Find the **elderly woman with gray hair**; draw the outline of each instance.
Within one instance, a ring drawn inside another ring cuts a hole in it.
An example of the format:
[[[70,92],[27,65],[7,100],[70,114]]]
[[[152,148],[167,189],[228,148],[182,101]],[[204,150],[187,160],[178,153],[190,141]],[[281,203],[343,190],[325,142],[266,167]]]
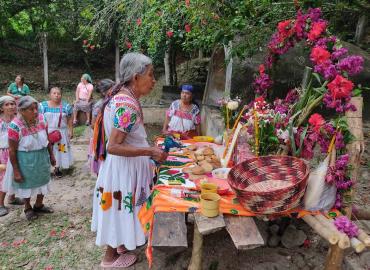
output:
[[[154,87],[155,81],[151,59],[140,53],[129,53],[123,56],[120,65],[120,83],[116,85],[102,107],[101,119],[96,119],[100,124],[101,132],[95,132],[98,138],[93,139],[98,144],[96,149],[105,149],[104,135],[108,139],[106,157],[100,168],[94,195],[92,223],[92,230],[97,232],[96,243],[99,247],[106,244],[107,248],[101,266],[107,268],[128,267],[136,262],[136,256],[128,252],[146,243],[146,239],[137,216],[138,212],[149,195],[153,176],[153,169],[150,157],[160,163],[167,158],[167,154],[157,147],[150,147],[146,139],[147,135],[143,123],[143,114],[140,103],[139,98],[150,93]],[[106,152],[100,151],[100,155],[104,157]]]
[[[19,197],[24,199],[25,207],[24,211],[27,219],[32,220],[36,219],[39,213],[50,213],[54,212],[43,204],[44,195],[48,193],[49,189],[50,175],[50,165],[55,165],[55,160],[51,146],[48,141],[47,130],[46,123],[42,114],[39,114],[38,102],[30,96],[20,97],[18,104],[18,114],[11,122],[8,127],[9,156],[10,162],[7,167],[5,179],[7,191],[14,191]],[[36,201],[33,208],[30,203],[31,196],[37,195]]]
[[[2,96],[0,99],[0,217],[6,215],[10,211],[5,207],[4,202],[6,194],[3,189],[3,181],[7,164],[9,159],[8,142],[8,131],[7,131],[9,123],[14,119],[16,112],[16,102],[14,98],[10,96]],[[22,202],[19,198],[15,198],[15,194],[11,194],[8,198],[8,204],[22,204]]]

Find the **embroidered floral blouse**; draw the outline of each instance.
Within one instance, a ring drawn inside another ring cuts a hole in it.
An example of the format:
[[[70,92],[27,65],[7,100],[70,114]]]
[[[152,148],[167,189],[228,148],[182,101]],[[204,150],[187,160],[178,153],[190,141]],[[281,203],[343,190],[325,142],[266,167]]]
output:
[[[197,125],[199,125],[201,121],[199,108],[196,104],[192,104],[192,108],[187,112],[180,110],[180,100],[173,101],[166,113],[167,116],[170,117],[169,127],[169,131],[184,132],[186,132],[190,130],[195,130]]]

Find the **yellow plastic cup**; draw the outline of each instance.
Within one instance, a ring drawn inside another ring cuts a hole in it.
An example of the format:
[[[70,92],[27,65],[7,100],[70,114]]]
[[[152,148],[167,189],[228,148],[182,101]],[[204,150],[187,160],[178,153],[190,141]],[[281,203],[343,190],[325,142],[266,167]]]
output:
[[[219,202],[221,198],[218,194],[214,193],[204,193],[206,194],[201,194],[200,198],[201,212],[204,216],[209,217],[215,217],[219,215]]]
[[[217,193],[217,185],[213,183],[202,183],[201,186],[201,194],[212,193]]]

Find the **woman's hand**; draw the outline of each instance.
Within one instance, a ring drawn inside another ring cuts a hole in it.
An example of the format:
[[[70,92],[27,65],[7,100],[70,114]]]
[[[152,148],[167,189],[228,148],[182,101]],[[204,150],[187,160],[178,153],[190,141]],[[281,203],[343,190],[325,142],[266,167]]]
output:
[[[152,147],[151,150],[152,153],[151,156],[152,159],[160,163],[164,162],[167,158],[168,157],[168,153],[165,152],[161,149],[157,147]]]
[[[50,161],[52,166],[55,166],[56,164],[56,160],[54,154],[51,154],[50,157]]]
[[[170,133],[168,130],[164,129],[162,131],[163,136],[164,135],[169,135]]]
[[[23,182],[23,178],[19,170],[18,169],[14,169],[14,181],[18,183],[22,183]]]

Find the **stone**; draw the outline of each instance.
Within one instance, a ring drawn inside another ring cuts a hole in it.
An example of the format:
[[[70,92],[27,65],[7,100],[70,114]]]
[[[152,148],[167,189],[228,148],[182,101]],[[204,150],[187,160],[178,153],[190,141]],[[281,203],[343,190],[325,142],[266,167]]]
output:
[[[365,268],[363,269],[370,269],[370,251],[365,251],[367,252],[363,252],[360,256],[360,261],[361,265]]]
[[[284,232],[282,236],[281,241],[282,245],[287,248],[292,248],[301,246],[307,238],[307,236],[302,230],[298,230],[294,227],[296,226],[289,225]]]
[[[279,229],[279,225],[275,224],[274,224],[270,226],[269,229],[271,233],[276,234],[278,233]]]
[[[268,242],[269,243],[267,243],[269,247],[277,247],[279,245],[281,238],[280,236],[276,234],[273,234],[269,237]]]
[[[299,254],[295,254],[292,258],[292,260],[294,264],[294,265],[298,267],[298,269],[303,269],[306,264],[303,256]]]

